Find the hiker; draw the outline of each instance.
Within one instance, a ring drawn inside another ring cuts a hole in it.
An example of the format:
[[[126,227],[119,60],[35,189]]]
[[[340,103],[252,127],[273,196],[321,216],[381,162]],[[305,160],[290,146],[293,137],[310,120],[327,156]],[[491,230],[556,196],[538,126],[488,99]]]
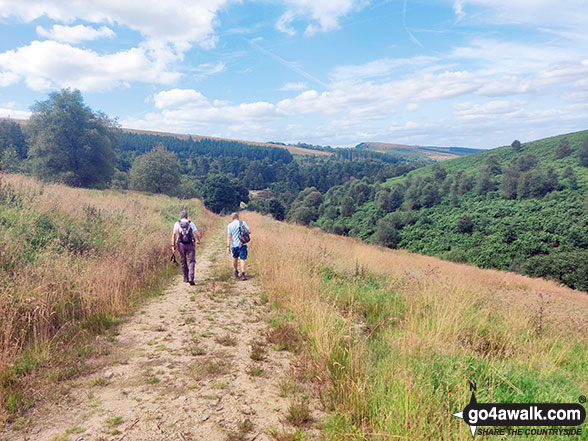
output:
[[[179,253],[183,274],[183,280],[191,285],[195,285],[194,280],[195,254],[195,245],[200,245],[200,240],[201,236],[194,223],[188,219],[188,212],[183,209],[180,213],[180,220],[174,224],[172,235],[172,252],[175,256],[176,247]]]
[[[232,222],[228,223],[227,248],[228,254],[232,254],[233,259],[234,275],[236,279],[239,279],[238,262],[240,259],[241,271],[241,280],[246,280],[246,274],[245,274],[247,254],[247,242],[249,242],[249,238],[250,230],[247,224],[239,219],[239,214],[236,212],[232,214]]]

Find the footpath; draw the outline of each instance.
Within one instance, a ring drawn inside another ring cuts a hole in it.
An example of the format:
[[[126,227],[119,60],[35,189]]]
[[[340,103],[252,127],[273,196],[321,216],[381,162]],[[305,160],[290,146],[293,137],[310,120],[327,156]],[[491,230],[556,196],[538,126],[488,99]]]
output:
[[[291,394],[295,387],[291,381],[292,354],[267,342],[268,325],[265,320],[270,309],[261,299],[255,280],[234,281],[221,236],[209,241],[197,255],[195,287],[184,283],[180,274],[168,289],[158,297],[149,301],[118,328],[118,334],[110,344],[107,354],[90,361],[97,367],[91,374],[70,381],[67,395],[57,403],[48,403],[34,410],[28,417],[31,422],[27,428],[0,435],[0,440],[85,441],[218,440],[257,441],[294,438],[295,427],[288,415],[296,412],[295,401]],[[306,427],[306,439],[313,437]]]

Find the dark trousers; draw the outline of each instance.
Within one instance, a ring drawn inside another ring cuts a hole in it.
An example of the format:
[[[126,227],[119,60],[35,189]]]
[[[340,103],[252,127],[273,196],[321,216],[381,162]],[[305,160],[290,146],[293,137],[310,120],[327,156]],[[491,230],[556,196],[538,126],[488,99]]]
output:
[[[194,281],[195,254],[195,243],[187,244],[178,242],[178,250],[180,258],[183,274],[184,281]]]

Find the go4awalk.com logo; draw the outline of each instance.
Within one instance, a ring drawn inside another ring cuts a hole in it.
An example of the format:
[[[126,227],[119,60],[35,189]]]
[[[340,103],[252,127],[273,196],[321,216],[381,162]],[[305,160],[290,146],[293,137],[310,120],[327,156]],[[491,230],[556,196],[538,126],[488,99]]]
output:
[[[582,404],[586,402],[585,396],[579,396],[579,403],[478,403],[475,396],[476,385],[470,382],[470,389],[472,393],[470,401],[462,411],[452,415],[461,418],[469,425],[473,438],[476,434],[483,435],[500,435],[551,436],[555,435],[572,436],[581,435],[582,429],[577,427],[586,420],[586,411]],[[517,426],[526,426],[521,429]]]

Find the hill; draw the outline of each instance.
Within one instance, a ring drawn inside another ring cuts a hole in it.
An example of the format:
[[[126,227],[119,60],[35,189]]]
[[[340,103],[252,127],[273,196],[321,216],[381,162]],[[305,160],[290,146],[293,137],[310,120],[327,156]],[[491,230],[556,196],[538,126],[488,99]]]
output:
[[[226,222],[206,212],[198,202],[132,192],[75,189],[12,175],[0,175],[0,324],[3,338],[0,370],[2,407],[0,439],[34,439],[123,438],[133,441],[162,437],[184,439],[352,439],[471,440],[470,428],[451,414],[461,411],[469,401],[469,382],[476,383],[478,402],[524,403],[543,402],[574,403],[588,384],[586,373],[588,296],[556,283],[496,270],[487,270],[365,243],[246,212],[242,215],[253,231],[249,263],[251,282],[234,281],[225,248]],[[206,236],[197,259],[197,286],[186,285],[169,261],[169,228],[178,209],[186,204]],[[562,440],[570,438],[556,434],[549,439]]]
[[[406,174],[389,179],[384,186],[353,183],[331,188],[324,198],[317,224],[328,231],[351,235],[390,246],[490,268],[509,269],[536,276],[553,278],[576,288],[588,290],[588,218],[585,202],[588,180],[588,130],[522,144],[518,152],[510,145],[418,168]],[[356,192],[363,185],[362,197]]]
[[[477,402],[520,403],[545,402],[577,402],[578,391],[587,388],[586,366],[588,317],[588,296],[552,282],[494,270],[487,270],[367,244],[351,239],[274,221],[257,215],[247,215],[246,219],[254,232],[255,249],[251,253],[270,301],[282,307],[281,320],[292,324],[306,341],[300,377],[313,378],[329,411],[324,438],[340,440],[352,439],[471,440],[470,427],[452,414],[463,410],[470,398],[469,382],[477,384]],[[549,439],[568,439],[562,435],[553,435]]]
[[[247,141],[224,138],[213,137],[167,132],[134,129],[130,128],[121,128],[123,133],[130,133],[146,135],[150,135],[175,138],[183,140],[193,139],[195,141],[205,140],[216,141],[221,141],[242,144],[248,146],[258,146],[284,149],[295,155],[305,155],[328,156],[332,155],[331,152],[315,150],[293,145]],[[22,125],[26,124],[27,120],[23,119],[5,118],[0,116],[0,121],[4,121],[15,122]]]
[[[378,142],[364,142],[357,145],[355,149],[368,150],[395,155],[405,160],[414,161],[433,161],[438,162],[479,152],[482,150],[459,147],[445,147],[423,146],[409,145]]]

